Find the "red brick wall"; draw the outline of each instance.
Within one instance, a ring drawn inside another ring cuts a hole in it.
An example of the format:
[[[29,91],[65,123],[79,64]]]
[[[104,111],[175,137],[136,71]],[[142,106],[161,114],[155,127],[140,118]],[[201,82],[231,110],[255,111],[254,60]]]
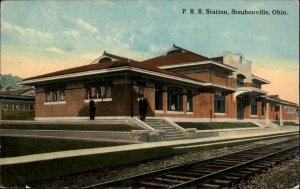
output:
[[[36,93],[36,117],[54,117],[75,116],[83,116],[79,114],[85,114],[85,112],[80,112],[80,110],[84,105],[85,107],[84,101],[85,89],[74,89],[72,90],[66,90],[65,92],[65,96],[66,104],[60,104],[46,105],[44,104],[45,100],[45,94],[44,92]]]
[[[79,89],[65,90],[65,98],[66,104],[44,105],[45,92],[36,92],[36,117],[66,117],[89,116],[89,107],[87,102],[84,102],[85,91],[84,87]],[[197,94],[193,96],[193,113],[186,113],[186,95],[183,95],[183,110],[184,114],[170,114],[164,113],[156,114],[156,116],[178,117],[193,118],[231,118],[235,119],[237,116],[237,104],[236,99],[233,99],[233,94],[231,93],[226,94],[225,101],[225,115],[214,114],[214,94],[213,90],[207,89],[200,89]],[[118,84],[112,86],[112,101],[102,102],[96,102],[96,116],[131,116],[131,107],[134,115],[135,116],[139,115],[139,108],[137,98],[138,86],[133,86],[132,91],[130,84]],[[155,116],[155,88],[145,87],[144,93],[149,105],[147,116]],[[250,98],[245,97],[244,116],[245,119],[265,119],[265,117],[261,115],[261,99],[258,100],[257,111],[257,116],[255,117],[251,116]],[[299,118],[294,115],[287,113],[287,108],[283,108],[283,120],[295,120]],[[275,105],[269,107],[269,120],[275,120],[276,118]],[[167,91],[163,91],[163,111],[167,112]],[[231,80],[227,83],[233,82]],[[279,117],[279,111],[278,113],[278,119]]]
[[[285,120],[298,120],[299,118],[299,117],[293,114],[287,112],[288,110],[288,108],[284,106],[283,105],[282,112],[282,119]],[[278,121],[280,118],[279,108],[278,107],[278,112],[275,112],[275,107],[276,106],[272,105],[272,109],[271,110],[271,106],[270,104],[269,113],[269,119],[272,120],[276,120],[276,113],[278,117]]]
[[[226,86],[230,85],[227,82],[227,77],[225,75],[223,76],[216,74],[212,73],[210,76],[210,73],[205,71],[206,72],[190,73],[184,75],[186,75],[192,78],[193,78],[204,81],[205,82],[213,83],[222,85]]]
[[[299,120],[299,117],[297,116],[293,113],[288,113],[288,109],[289,108],[285,107],[283,109],[283,120]]]
[[[197,108],[195,108],[195,112],[196,116],[198,116],[202,118],[209,118],[213,117],[214,109],[214,100],[213,91],[207,90],[202,90],[198,91],[201,92],[196,96],[198,104],[196,104]]]
[[[234,88],[236,87],[236,79],[232,77],[228,77],[228,86]]]
[[[36,117],[58,117],[89,116],[89,103],[84,102],[85,90],[84,88],[77,89],[65,90],[65,98],[66,104],[60,104],[46,105],[44,104],[45,98],[45,92],[36,93]],[[130,86],[125,84],[112,85],[112,101],[96,102],[96,116],[130,116]],[[137,103],[136,100],[135,98],[135,103]]]
[[[192,78],[207,82],[211,82],[210,79],[210,73],[208,72],[200,72],[196,73],[192,73],[184,74]]]
[[[227,85],[226,81],[226,77],[224,76],[213,74],[212,75],[212,83],[226,86]]]

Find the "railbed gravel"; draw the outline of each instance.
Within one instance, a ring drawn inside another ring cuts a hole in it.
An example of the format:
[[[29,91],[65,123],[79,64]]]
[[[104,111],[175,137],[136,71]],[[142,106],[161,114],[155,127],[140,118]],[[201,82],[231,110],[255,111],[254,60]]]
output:
[[[265,189],[263,188],[278,189],[293,188],[298,185],[299,185],[299,156],[296,156],[296,157],[282,163],[265,171],[261,174],[258,174],[246,181],[244,181],[232,187],[232,189]]]
[[[159,169],[181,164],[191,162],[198,160],[203,160],[215,157],[221,155],[259,146],[276,142],[279,142],[287,139],[275,139],[244,144],[235,146],[225,147],[214,149],[210,149],[193,151],[186,153],[165,158],[157,160],[150,160],[146,162],[134,164],[134,165],[123,166],[115,168],[99,169],[87,172],[75,174],[74,175],[64,176],[34,183],[27,184],[31,187],[36,188],[77,188],[95,184],[109,181],[134,175],[148,172]]]

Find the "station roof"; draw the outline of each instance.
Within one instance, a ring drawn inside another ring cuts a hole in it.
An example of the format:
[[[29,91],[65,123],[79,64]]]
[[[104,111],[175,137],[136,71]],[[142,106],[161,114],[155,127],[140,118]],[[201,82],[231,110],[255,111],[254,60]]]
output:
[[[150,66],[156,67],[161,66],[169,65],[174,64],[181,64],[191,62],[210,60],[206,57],[195,53],[182,48],[175,45],[173,45],[173,47],[165,53],[163,55],[149,59],[143,61],[140,63],[146,64]],[[173,51],[174,53],[171,52]]]
[[[267,80],[260,77],[256,76],[252,74],[252,80],[255,82],[263,84],[270,84],[271,82]]]
[[[29,91],[34,90],[34,88],[30,87],[26,87],[28,88],[16,89],[12,90],[3,92],[0,92],[1,95],[6,95],[19,96]]]

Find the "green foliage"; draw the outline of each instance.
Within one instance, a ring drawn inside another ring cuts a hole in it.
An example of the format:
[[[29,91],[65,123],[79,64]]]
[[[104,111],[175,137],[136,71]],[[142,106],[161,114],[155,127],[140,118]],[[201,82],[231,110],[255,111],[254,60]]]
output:
[[[12,87],[16,89],[20,89],[22,87],[16,84],[21,81],[22,81],[22,78],[21,78],[17,76],[13,76],[10,74],[6,75],[0,75],[0,84],[1,86],[6,88],[8,87]]]
[[[1,124],[0,128],[5,129],[19,129],[38,130],[69,130],[88,131],[123,131],[140,130],[140,128],[135,127],[127,125],[119,124],[107,124],[103,125],[89,124],[91,125],[85,124],[37,124]]]
[[[178,122],[177,124],[182,127],[185,128],[195,128],[198,130],[203,130],[220,129],[226,129],[241,128],[258,127],[258,126],[253,123],[249,122]]]
[[[299,124],[295,122],[289,121],[283,121],[283,126],[299,126]],[[274,123],[279,126],[280,126],[280,121],[271,121]]]

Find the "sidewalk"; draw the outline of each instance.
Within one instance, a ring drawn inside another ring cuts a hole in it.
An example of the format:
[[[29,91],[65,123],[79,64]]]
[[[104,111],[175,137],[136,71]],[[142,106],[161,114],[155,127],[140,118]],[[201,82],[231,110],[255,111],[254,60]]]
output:
[[[62,158],[75,157],[81,156],[101,154],[113,152],[129,151],[132,150],[145,149],[158,147],[162,147],[173,146],[175,147],[179,145],[193,144],[198,143],[196,147],[203,146],[210,146],[214,145],[230,143],[232,141],[223,141],[230,139],[236,139],[235,143],[236,142],[246,141],[253,140],[257,137],[266,137],[271,134],[286,134],[294,132],[299,131],[299,128],[288,130],[276,130],[270,133],[254,133],[246,135],[234,136],[221,136],[204,138],[192,139],[179,140],[158,142],[135,144],[126,145],[110,147],[96,148],[75,150],[56,152],[40,154],[36,154],[9,158],[4,158],[0,159],[0,165],[16,164],[23,163],[33,162],[46,160],[50,160]],[[243,139],[246,137],[254,137],[251,139]],[[220,141],[216,142],[213,141]]]

